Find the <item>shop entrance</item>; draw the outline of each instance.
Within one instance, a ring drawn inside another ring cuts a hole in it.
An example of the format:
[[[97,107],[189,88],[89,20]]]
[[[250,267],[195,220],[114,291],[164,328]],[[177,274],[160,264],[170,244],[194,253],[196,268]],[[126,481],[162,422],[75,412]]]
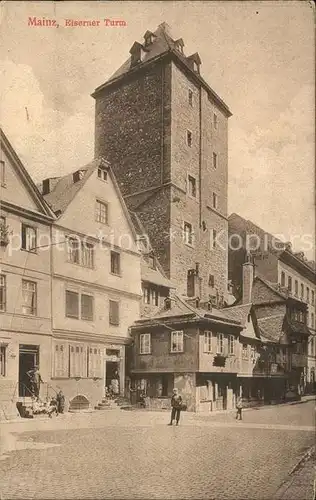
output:
[[[30,379],[27,374],[28,371],[34,368],[35,365],[39,365],[39,346],[33,345],[20,345],[19,348],[19,397],[31,397],[31,386]]]
[[[120,376],[120,354],[119,350],[113,349],[106,349],[105,374],[105,386],[108,390],[111,393],[115,396],[120,394],[121,385]]]

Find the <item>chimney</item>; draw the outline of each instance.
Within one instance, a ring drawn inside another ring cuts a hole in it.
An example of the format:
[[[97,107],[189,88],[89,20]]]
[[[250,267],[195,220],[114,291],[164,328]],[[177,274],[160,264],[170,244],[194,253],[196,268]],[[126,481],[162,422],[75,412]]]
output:
[[[254,276],[254,265],[251,261],[250,256],[247,256],[247,260],[243,265],[243,270],[242,293],[242,302],[243,304],[247,304],[252,302],[252,291]]]

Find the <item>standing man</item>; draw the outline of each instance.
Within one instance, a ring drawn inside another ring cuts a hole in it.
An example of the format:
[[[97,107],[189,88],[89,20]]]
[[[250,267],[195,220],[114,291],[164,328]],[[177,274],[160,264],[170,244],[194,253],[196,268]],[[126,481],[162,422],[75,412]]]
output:
[[[59,390],[59,391],[56,396],[57,407],[58,413],[64,413],[65,403],[65,397],[62,391],[63,390]]]
[[[236,408],[237,410],[236,415],[236,419],[242,420],[242,410],[243,406],[242,397],[240,396],[238,396],[236,404]]]
[[[167,425],[173,425],[173,420],[176,420],[176,425],[180,424],[179,423],[181,410],[182,404],[182,398],[180,394],[179,396],[178,389],[174,387],[173,391],[173,395],[171,399],[171,405],[172,409],[171,414],[171,420],[169,424]]]
[[[30,370],[26,373],[30,379],[31,389],[32,392],[36,398],[37,399],[39,399],[40,387],[40,383],[44,383],[40,374],[38,367],[38,365],[34,365],[34,368]]]

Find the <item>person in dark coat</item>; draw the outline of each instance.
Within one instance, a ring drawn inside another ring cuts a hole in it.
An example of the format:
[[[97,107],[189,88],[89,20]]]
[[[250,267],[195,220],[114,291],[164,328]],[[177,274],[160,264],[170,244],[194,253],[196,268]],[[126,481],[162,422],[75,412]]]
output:
[[[65,397],[62,391],[60,390],[57,394],[56,396],[57,406],[58,413],[64,413],[65,403]]]
[[[40,387],[40,383],[44,383],[41,376],[37,365],[35,365],[33,369],[30,370],[26,373],[30,380],[31,390],[34,395],[37,399],[39,399]]]
[[[171,414],[171,420],[169,424],[167,425],[173,425],[173,421],[176,420],[176,425],[180,424],[179,423],[181,411],[182,403],[182,399],[181,395],[179,395],[177,387],[173,389],[173,394],[171,400],[171,405],[172,409]]]
[[[236,419],[242,420],[242,413],[243,403],[242,398],[240,395],[237,399],[236,406],[237,411],[236,414]]]

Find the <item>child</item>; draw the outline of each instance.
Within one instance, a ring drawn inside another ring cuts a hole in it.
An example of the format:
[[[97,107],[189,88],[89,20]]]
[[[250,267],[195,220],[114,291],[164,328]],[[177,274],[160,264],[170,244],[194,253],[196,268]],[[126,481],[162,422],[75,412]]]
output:
[[[49,418],[52,418],[52,415],[54,412],[57,416],[58,415],[57,404],[57,402],[55,398],[52,398],[47,409],[47,411]]]

